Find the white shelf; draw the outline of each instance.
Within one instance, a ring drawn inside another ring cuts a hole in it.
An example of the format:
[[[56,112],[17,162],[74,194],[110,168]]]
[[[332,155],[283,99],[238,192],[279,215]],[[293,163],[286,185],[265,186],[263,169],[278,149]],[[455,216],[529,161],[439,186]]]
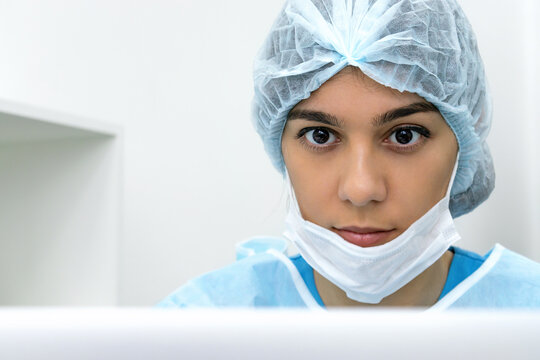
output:
[[[48,109],[31,106],[0,99],[0,143],[26,142],[31,141],[56,140],[70,138],[76,138],[92,136],[96,136],[115,137],[121,135],[121,129],[116,126],[99,121],[78,116],[71,115]]]
[[[104,306],[117,304],[118,286],[118,251],[120,232],[120,195],[122,132],[119,127],[90,119],[26,105],[0,100],[0,305],[71,305]]]

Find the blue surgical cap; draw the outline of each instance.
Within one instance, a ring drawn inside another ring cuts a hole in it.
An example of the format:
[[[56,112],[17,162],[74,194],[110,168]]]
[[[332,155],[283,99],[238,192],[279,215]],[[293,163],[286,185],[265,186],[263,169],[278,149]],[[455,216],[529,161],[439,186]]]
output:
[[[460,6],[453,0],[287,0],[254,62],[254,80],[253,119],[255,126],[274,165],[283,174],[285,167],[281,149],[281,137],[289,111],[343,68],[350,65],[357,67],[366,75],[383,85],[402,91],[416,93],[437,107],[457,138],[460,153],[457,173],[451,192],[450,209],[454,218],[471,211],[488,197],[494,187],[495,175],[492,160],[485,140],[491,124],[491,103],[482,63],[473,31]]]

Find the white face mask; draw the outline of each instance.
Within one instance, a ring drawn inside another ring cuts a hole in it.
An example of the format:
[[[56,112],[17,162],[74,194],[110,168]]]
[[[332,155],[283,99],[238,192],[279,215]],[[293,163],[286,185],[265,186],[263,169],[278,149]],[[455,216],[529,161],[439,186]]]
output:
[[[440,258],[450,246],[460,238],[449,210],[450,190],[452,186],[457,168],[458,160],[456,160],[452,176],[445,197],[399,236],[384,245],[363,248],[347,242],[336,233],[303,219],[288,175],[286,175],[291,203],[286,220],[284,236],[294,243],[305,260],[318,272],[344,291],[349,298],[360,302],[373,304],[378,303],[385,297],[395,292],[415,278]]]

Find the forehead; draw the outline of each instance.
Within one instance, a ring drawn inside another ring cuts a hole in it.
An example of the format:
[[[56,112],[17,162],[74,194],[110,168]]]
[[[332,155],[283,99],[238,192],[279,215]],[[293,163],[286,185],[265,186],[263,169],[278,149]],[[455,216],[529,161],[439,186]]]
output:
[[[423,98],[416,94],[408,92],[401,92],[392,88],[387,87],[370,78],[355,67],[348,66],[334,76],[322,85],[316,91],[312,92],[309,98],[303,100],[296,105],[292,110],[309,110],[330,112],[337,116],[341,115],[346,118],[352,114],[361,115],[373,115],[384,112],[394,108],[400,107],[419,102],[426,102]]]

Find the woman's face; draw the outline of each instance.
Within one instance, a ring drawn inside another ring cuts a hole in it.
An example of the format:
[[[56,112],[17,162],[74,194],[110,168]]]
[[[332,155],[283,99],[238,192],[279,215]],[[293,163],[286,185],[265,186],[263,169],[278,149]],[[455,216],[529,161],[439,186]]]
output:
[[[364,247],[381,245],[394,239],[444,197],[449,183],[456,158],[458,147],[454,134],[435,107],[416,94],[399,92],[377,83],[355,69],[348,67],[324,84],[307,99],[303,100],[291,110],[282,137],[282,150],[285,162],[302,215],[306,219],[338,234],[351,243]]]

